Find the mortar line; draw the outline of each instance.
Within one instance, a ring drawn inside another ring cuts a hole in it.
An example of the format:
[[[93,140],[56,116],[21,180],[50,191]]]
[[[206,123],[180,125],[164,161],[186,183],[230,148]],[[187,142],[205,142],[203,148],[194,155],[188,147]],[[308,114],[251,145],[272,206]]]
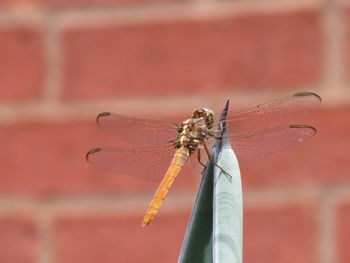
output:
[[[329,93],[345,94],[348,90],[344,88],[346,84],[345,79],[345,68],[344,53],[345,49],[344,42],[345,44],[344,33],[344,26],[342,17],[342,13],[338,4],[338,3],[331,0],[324,0],[322,23],[324,31],[325,40],[324,51],[324,70],[323,79],[321,83],[322,88],[326,90]]]
[[[61,196],[56,198],[52,198],[48,200],[39,198],[17,197],[12,197],[0,196],[0,214],[14,214],[26,210],[37,210],[42,208],[49,209],[70,209],[74,210],[77,206],[90,209],[100,209],[104,207],[107,210],[122,207],[125,205],[133,205],[142,207],[148,204],[149,199],[153,197],[153,190],[149,190],[140,194],[125,194],[116,196],[94,195],[82,195],[78,197],[72,196]],[[350,199],[350,185],[338,184],[340,185],[334,185],[330,188],[326,188],[326,185],[282,186],[275,186],[265,187],[261,189],[250,189],[244,190],[245,201],[247,205],[262,205],[272,202],[278,204],[298,203],[306,198],[312,200],[318,199],[320,195],[327,194],[325,198],[333,197],[334,194],[330,195],[329,192],[342,196],[342,199]],[[191,204],[194,199],[197,190],[185,190],[172,193],[167,199],[168,203]]]
[[[230,98],[235,110],[241,108],[245,108],[299,91],[315,91],[315,88],[306,88],[291,89],[287,91],[275,90],[266,90],[266,89],[250,91],[221,91],[210,93],[187,94],[172,96],[174,95],[147,97],[128,97],[112,99],[102,99],[95,101],[83,101],[56,103],[44,103],[0,104],[0,122],[4,124],[23,121],[66,121],[79,119],[80,120],[93,120],[99,112],[109,111],[131,116],[152,117],[158,118],[167,117],[170,115],[179,116],[187,116],[195,108],[204,106],[215,110],[220,109],[223,102],[228,98]],[[316,88],[316,92],[320,94],[323,98],[321,107],[329,107],[346,105],[350,105],[350,94],[342,96],[340,94],[333,96],[328,96],[327,92],[318,92]]]
[[[130,195],[132,194],[126,194],[119,196],[110,196],[94,195],[74,197],[75,196],[66,196],[48,199],[32,198],[33,199],[28,198],[10,197],[2,196],[0,199],[0,215],[9,214],[14,214],[29,210],[36,211],[43,209],[49,214],[53,211],[82,211],[89,210],[96,211],[94,210],[103,211],[118,210],[126,206],[135,207],[146,208],[153,195],[153,191],[148,191],[147,193]],[[178,202],[185,206],[185,207],[193,202],[195,193],[192,191],[180,191],[180,193],[175,193],[167,198],[168,204],[174,204],[176,208]]]
[[[61,72],[62,68],[61,61],[62,57],[61,46],[62,41],[57,27],[56,18],[48,13],[45,17],[45,55],[46,61],[45,84],[43,94],[43,103],[46,104],[50,103],[57,104],[59,100],[60,89]]]
[[[63,25],[69,25],[88,26],[102,24],[109,22],[125,24],[135,24],[148,22],[171,21],[175,19],[192,19],[205,20],[209,18],[239,17],[243,16],[256,14],[263,15],[267,15],[304,10],[313,10],[318,9],[322,0],[294,1],[267,1],[262,2],[257,0],[251,1],[232,1],[234,2],[227,1],[205,2],[201,3],[197,1],[182,3],[178,3],[166,5],[155,5],[145,6],[134,9],[103,9],[94,9],[90,10],[72,9],[64,13],[57,14]]]
[[[344,28],[344,19],[342,15],[340,3],[339,1],[325,0],[323,2],[323,10],[322,23],[324,31],[325,42],[324,51],[324,77],[321,82],[321,86],[327,98],[334,98],[342,96],[348,97],[348,93],[346,88],[345,73],[345,66],[344,53],[345,49]],[[321,263],[333,263],[337,262],[337,259],[335,251],[334,222],[334,197],[331,193],[337,191],[332,188],[331,190],[323,191],[323,195],[320,197],[318,219],[320,235],[318,247],[318,261]]]
[[[29,19],[39,15],[44,16],[48,14],[58,19],[80,21],[84,24],[89,24],[93,19],[96,22],[100,21],[104,23],[109,20],[112,21],[128,21],[133,23],[139,20],[143,22],[146,20],[157,20],[160,18],[168,18],[199,17],[206,17],[232,15],[244,15],[257,13],[260,14],[266,13],[267,14],[282,12],[287,12],[304,9],[313,9],[318,8],[322,0],[296,0],[282,1],[273,0],[261,2],[260,0],[242,1],[215,1],[211,0],[205,1],[201,1],[191,0],[193,1],[174,3],[156,3],[144,5],[134,5],[130,6],[116,5],[93,5],[89,7],[74,7],[51,9],[53,8],[25,8],[18,11],[11,9],[5,9],[0,11],[0,21],[23,19],[23,14]]]
[[[334,216],[335,210],[334,205],[334,189],[331,190],[324,190],[322,195],[320,195],[320,199],[318,211],[318,228],[319,232],[318,255],[318,261],[321,263],[337,263],[335,251],[334,224]]]
[[[52,217],[47,211],[44,206],[38,213],[37,215],[38,219],[38,230],[40,238],[40,251],[38,263],[53,263],[54,261],[54,245],[53,228]]]

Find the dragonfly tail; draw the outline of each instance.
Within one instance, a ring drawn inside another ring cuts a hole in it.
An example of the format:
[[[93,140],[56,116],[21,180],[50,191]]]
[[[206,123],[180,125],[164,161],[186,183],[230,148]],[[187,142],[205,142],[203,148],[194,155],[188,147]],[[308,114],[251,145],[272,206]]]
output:
[[[148,225],[154,218],[158,211],[163,201],[166,197],[170,188],[176,177],[185,163],[188,158],[189,154],[188,155],[188,150],[184,148],[181,148],[176,151],[170,166],[167,171],[156,192],[147,210],[142,222],[141,226],[144,227]]]

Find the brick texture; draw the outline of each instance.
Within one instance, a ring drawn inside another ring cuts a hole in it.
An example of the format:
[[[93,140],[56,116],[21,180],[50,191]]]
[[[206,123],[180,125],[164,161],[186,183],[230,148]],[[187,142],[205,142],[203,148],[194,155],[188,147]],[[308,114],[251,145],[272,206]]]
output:
[[[24,123],[0,127],[0,136],[3,141],[0,156],[1,183],[0,192],[10,194],[45,195],[55,195],[61,193],[79,194],[88,193],[111,193],[135,192],[145,190],[154,191],[158,185],[125,176],[116,175],[98,170],[87,163],[84,157],[89,149],[99,146],[113,146],[116,142],[97,128],[95,123],[77,122],[69,122],[57,123],[49,122],[43,123],[38,122],[34,123]],[[184,173],[176,179],[175,187],[194,189],[197,184],[199,177]]]
[[[283,14],[246,16],[196,20],[192,19],[163,22],[159,21],[132,25],[106,25],[79,28],[75,27],[67,28],[64,34],[64,70],[63,95],[66,100],[93,99],[114,96],[131,96],[169,94],[186,94],[200,91],[207,92],[219,89],[270,87],[278,88],[299,85],[316,84],[320,76],[322,36],[317,12],[300,11]]]
[[[121,217],[115,216],[82,216],[74,218],[63,217],[56,220],[55,227],[57,263],[87,263],[100,262],[107,263],[118,262],[122,263],[145,262],[159,263],[164,262],[176,262],[186,228],[187,222],[189,214],[177,213],[167,216],[163,214],[156,218],[156,224],[151,225],[144,229],[140,229],[140,217],[132,216],[125,216]]]
[[[9,29],[0,27],[0,81],[0,101],[22,101],[38,99],[43,88],[44,72],[44,59],[43,55],[44,51],[42,36],[40,31],[34,27],[24,26]]]
[[[313,125],[320,131],[315,137],[299,146],[285,150],[245,167],[241,171],[245,195],[244,232],[244,262],[317,263],[328,258],[333,251],[324,251],[319,247],[328,244],[334,249],[334,257],[341,263],[349,262],[350,206],[346,198],[330,209],[321,211],[323,204],[330,204],[339,197],[338,190],[349,192],[350,104],[347,87],[338,85],[349,81],[350,55],[350,9],[338,1],[310,1],[305,8],[293,3],[267,1],[260,10],[258,1],[212,1],[164,0],[0,0],[0,262],[17,263],[52,262],[58,263],[121,262],[176,262],[189,218],[190,198],[195,196],[200,172],[191,167],[178,176],[160,213],[147,229],[139,228],[143,214],[157,185],[128,177],[101,171],[89,165],[85,159],[86,152],[94,147],[115,145],[116,141],[97,128],[94,114],[86,120],[86,107],[90,112],[121,102],[127,108],[140,112],[152,103],[145,114],[174,115],[174,108],[184,112],[183,103],[203,104],[198,98],[214,103],[225,97],[254,98],[266,92],[272,97],[304,90],[316,90],[323,98],[324,104],[306,123]],[[337,13],[342,21],[345,30],[329,27],[338,26]],[[311,196],[303,199],[304,189],[310,189]],[[345,49],[331,52],[337,46]],[[187,1],[191,4],[176,4]],[[107,99],[108,106],[102,106]]]
[[[244,215],[244,260],[247,262],[274,263],[278,263],[282,262],[287,263],[297,262],[304,263],[311,263],[316,262],[317,244],[318,235],[316,227],[315,214],[315,210],[311,204],[292,204],[283,206],[264,206],[253,208],[247,208]]]
[[[0,135],[4,139],[0,156],[1,179],[0,192],[13,194],[18,193],[53,195],[61,193],[115,193],[139,191],[143,189],[154,190],[156,185],[148,182],[101,171],[89,165],[85,159],[85,155],[89,149],[99,146],[114,146],[116,141],[100,130],[93,121],[89,122],[79,122],[44,122],[16,124],[0,127]],[[243,181],[246,187],[258,187],[276,185],[301,185],[311,183],[324,183],[349,182],[347,170],[343,168],[349,166],[347,150],[350,146],[348,135],[350,131],[350,126],[348,122],[344,122],[344,116],[350,115],[350,108],[346,107],[319,111],[314,114],[311,123],[315,125],[319,131],[317,135],[309,141],[295,147],[283,150],[254,163],[242,167]],[[195,189],[198,184],[199,177],[192,174],[200,174],[200,168],[189,165],[187,170],[176,179],[175,187]]]
[[[338,107],[334,108],[323,109],[313,115],[309,123],[317,127],[318,133],[314,137],[300,145],[282,151],[269,156],[264,159],[246,167],[242,167],[243,181],[248,186],[286,185],[298,185],[321,182],[326,183],[335,183],[339,182],[348,183],[349,179],[348,172],[350,167],[349,158],[347,152],[350,146],[350,143],[348,135],[350,131],[350,123],[344,120],[348,118],[350,111],[350,107]]]
[[[34,220],[31,216],[20,214],[22,215],[17,215],[7,216],[1,215],[0,218],[0,262],[19,263],[33,263],[38,262],[39,248],[39,243],[37,231]]]

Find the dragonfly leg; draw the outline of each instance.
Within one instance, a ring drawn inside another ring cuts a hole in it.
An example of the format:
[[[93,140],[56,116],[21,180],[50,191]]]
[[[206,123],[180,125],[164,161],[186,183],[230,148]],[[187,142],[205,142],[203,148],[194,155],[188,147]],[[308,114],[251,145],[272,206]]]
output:
[[[228,178],[229,179],[231,180],[232,178],[232,176],[228,173],[220,166],[215,162],[214,161],[211,155],[210,154],[209,150],[205,142],[203,142],[203,145],[206,152],[210,161],[214,164],[214,166],[218,167]]]
[[[199,163],[205,168],[207,166],[205,164],[201,162],[201,156],[200,149],[198,149],[197,152],[197,158]]]

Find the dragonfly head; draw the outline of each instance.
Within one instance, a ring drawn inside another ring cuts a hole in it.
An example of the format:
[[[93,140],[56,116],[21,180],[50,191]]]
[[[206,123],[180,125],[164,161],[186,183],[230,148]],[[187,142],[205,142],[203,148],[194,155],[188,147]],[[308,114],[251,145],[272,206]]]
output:
[[[196,110],[192,113],[192,118],[204,118],[206,124],[208,128],[209,129],[213,128],[214,124],[214,112],[212,110],[205,108],[200,108]]]

